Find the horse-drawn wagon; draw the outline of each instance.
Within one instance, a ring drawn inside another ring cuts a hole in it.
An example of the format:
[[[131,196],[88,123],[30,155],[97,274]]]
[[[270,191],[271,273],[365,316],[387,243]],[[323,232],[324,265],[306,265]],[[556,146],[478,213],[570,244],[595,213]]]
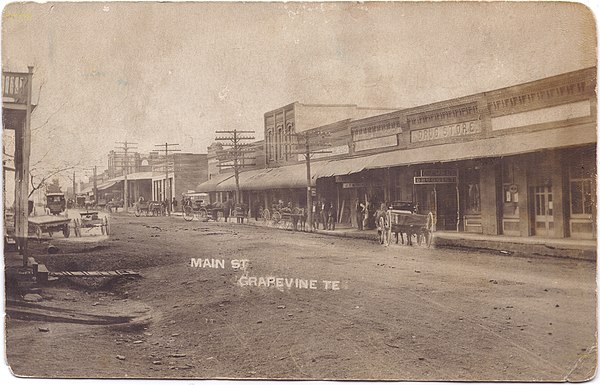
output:
[[[380,243],[388,245],[391,241],[392,233],[395,237],[395,242],[404,244],[404,233],[406,236],[406,245],[412,245],[412,236],[416,237],[416,241],[418,245],[424,244],[430,247],[433,236],[433,230],[434,218],[431,212],[424,215],[416,213],[416,209],[412,202],[394,202],[385,214],[385,216],[380,217],[378,225],[380,229],[379,234]]]
[[[192,221],[195,217],[202,221],[208,221],[208,219],[212,219],[216,221],[224,215],[224,208],[222,204],[217,202],[213,204],[209,204],[209,194],[205,193],[190,192],[182,194],[183,218],[187,221]]]
[[[30,217],[28,218],[28,222],[35,232],[38,239],[41,238],[43,233],[48,233],[49,236],[52,237],[53,233],[61,231],[66,239],[70,236],[70,226],[71,219],[63,216],[45,215],[46,216]]]
[[[86,229],[88,232],[92,229],[96,228],[100,228],[102,235],[109,235],[110,229],[108,218],[106,216],[100,217],[97,211],[87,211],[83,212],[80,212],[80,218],[74,218],[74,225],[75,235],[80,237],[82,233],[82,229]]]

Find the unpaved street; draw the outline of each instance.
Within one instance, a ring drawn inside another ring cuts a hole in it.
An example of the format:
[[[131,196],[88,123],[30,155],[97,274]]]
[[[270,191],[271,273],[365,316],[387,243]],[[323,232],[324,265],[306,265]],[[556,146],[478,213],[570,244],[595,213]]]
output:
[[[141,272],[141,278],[122,279],[100,289],[89,282],[60,281],[42,289],[42,306],[96,314],[135,314],[137,320],[130,325],[99,325],[20,319],[9,314],[7,329],[7,359],[16,375],[62,377],[254,378],[551,381],[587,379],[594,375],[596,361],[595,262],[498,254],[393,245],[387,248],[372,242],[225,223],[184,222],[181,217],[141,218],[119,214],[111,216],[111,238],[89,243],[56,236],[52,243],[61,249],[61,254],[45,256],[45,243],[33,244],[37,260],[47,263],[49,270],[99,270],[132,269]],[[232,268],[232,261],[248,260],[246,268]]]

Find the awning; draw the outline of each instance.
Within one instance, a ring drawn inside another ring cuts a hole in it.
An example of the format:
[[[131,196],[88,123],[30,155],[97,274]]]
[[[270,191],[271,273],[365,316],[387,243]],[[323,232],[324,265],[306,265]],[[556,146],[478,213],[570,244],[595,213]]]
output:
[[[196,191],[199,192],[208,192],[217,191],[216,188],[220,183],[234,177],[234,175],[232,174],[220,174],[218,175],[217,175],[211,179],[201,183],[197,186],[196,187]]]
[[[139,180],[152,180],[153,175],[153,171],[147,171],[145,172],[140,172],[128,174],[127,177],[128,181]],[[121,176],[113,178],[109,181],[122,181],[124,180],[124,176]]]
[[[274,169],[257,169],[255,170],[247,170],[239,172],[239,184],[241,190],[252,190],[248,186],[253,183],[253,181],[260,177],[261,175],[269,172]],[[231,177],[218,184],[215,189],[215,191],[236,191],[236,185],[235,178],[233,174],[231,174]]]
[[[372,169],[420,164],[457,161],[469,159],[509,156],[549,149],[596,143],[595,127],[564,127],[560,128],[513,135],[508,135],[472,141],[398,150],[366,156],[335,160],[320,160],[311,162],[311,174],[313,186],[317,178],[357,173],[367,169]],[[306,163],[302,163],[274,168],[243,171],[239,173],[240,190],[252,191],[288,188],[306,188],[307,184],[306,175]],[[216,178],[200,185],[197,191],[234,191],[236,188],[233,174],[227,174],[221,179]]]
[[[112,179],[104,183],[100,184],[97,185],[97,190],[103,190],[108,189],[114,186],[120,182],[119,180],[114,180]],[[93,187],[92,188],[93,190]]]

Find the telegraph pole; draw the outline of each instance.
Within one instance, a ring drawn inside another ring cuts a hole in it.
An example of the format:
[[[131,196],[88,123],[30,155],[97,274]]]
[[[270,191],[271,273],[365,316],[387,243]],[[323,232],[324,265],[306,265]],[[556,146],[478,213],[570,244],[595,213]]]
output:
[[[315,154],[319,154],[332,153],[328,150],[311,150],[310,145],[310,140],[318,137],[323,138],[329,136],[330,132],[322,132],[308,133],[296,134],[292,135],[304,140],[304,149],[291,153],[294,154],[300,154],[305,157],[307,176],[307,193],[306,197],[308,214],[307,218],[309,225],[310,232],[314,231],[313,224],[312,207],[313,203],[312,198],[312,187],[311,164],[311,156]],[[320,146],[329,146],[329,144],[322,145]]]
[[[246,163],[246,159],[250,159],[244,155],[252,151],[248,146],[251,144],[246,142],[256,138],[252,135],[243,135],[246,134],[253,134],[256,132],[252,130],[235,130],[220,130],[214,132],[218,134],[227,134],[224,136],[219,136],[215,138],[216,141],[221,142],[222,146],[228,148],[220,154],[219,161],[219,167],[233,168],[236,187],[236,191],[235,200],[237,204],[241,204],[241,193],[239,185],[239,170],[244,167],[254,165],[256,163]]]
[[[129,163],[128,156],[128,150],[133,149],[137,149],[137,147],[130,147],[138,143],[133,143],[125,141],[126,142],[114,142],[118,144],[122,144],[122,146],[116,148],[123,150],[124,158],[123,177],[124,175],[124,211],[127,212],[129,206],[128,185],[128,181],[127,179]]]
[[[173,144],[166,143],[162,144],[154,145],[157,147],[164,147],[165,153],[165,199],[167,202],[166,207],[167,215],[170,215],[171,209],[171,205],[172,201],[171,192],[173,186],[169,182],[169,165],[168,158],[169,152],[182,151],[179,149],[169,148],[172,147],[179,146],[179,144]]]

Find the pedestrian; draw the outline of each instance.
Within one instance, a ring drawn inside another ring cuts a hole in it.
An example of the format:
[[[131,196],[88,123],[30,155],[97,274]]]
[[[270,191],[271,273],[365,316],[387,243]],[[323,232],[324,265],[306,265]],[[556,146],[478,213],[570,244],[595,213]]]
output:
[[[228,198],[224,204],[223,207],[223,214],[225,222],[227,222],[231,212],[231,206],[232,208],[231,200]]]
[[[178,203],[176,198],[174,196],[172,199],[172,210],[173,212],[177,211],[177,207]]]
[[[259,216],[262,211],[262,208],[259,201],[257,200],[256,200],[253,206],[253,212],[255,220],[256,221],[258,221]]]
[[[358,230],[363,230],[364,217],[365,213],[365,204],[359,201],[357,205],[356,213],[357,217],[357,224]]]
[[[326,230],[328,229],[328,225],[329,205],[330,205],[328,201],[322,201],[321,204],[321,222],[323,225],[323,229]]]
[[[335,205],[331,204],[330,203],[330,208],[328,214],[328,229],[331,230],[335,230],[335,226],[337,218],[337,211]]]
[[[321,205],[319,201],[318,200],[313,203],[312,211],[313,217],[313,228],[318,230],[319,226],[320,216],[320,211]]]
[[[363,217],[363,229],[368,229],[369,227],[369,214],[370,209],[369,202],[367,201],[364,206]]]

